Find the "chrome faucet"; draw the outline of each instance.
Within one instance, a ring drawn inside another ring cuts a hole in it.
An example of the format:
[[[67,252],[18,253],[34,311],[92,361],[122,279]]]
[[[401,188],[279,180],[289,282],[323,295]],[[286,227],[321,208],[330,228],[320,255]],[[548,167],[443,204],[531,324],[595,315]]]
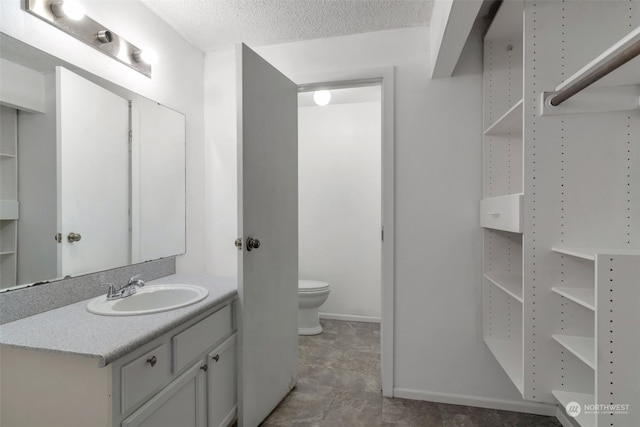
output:
[[[134,276],[129,279],[127,284],[119,288],[118,288],[113,284],[107,284],[109,288],[106,298],[107,300],[111,300],[124,298],[132,295],[136,293],[138,288],[144,286],[145,282],[141,279],[140,280],[141,275],[139,274]]]

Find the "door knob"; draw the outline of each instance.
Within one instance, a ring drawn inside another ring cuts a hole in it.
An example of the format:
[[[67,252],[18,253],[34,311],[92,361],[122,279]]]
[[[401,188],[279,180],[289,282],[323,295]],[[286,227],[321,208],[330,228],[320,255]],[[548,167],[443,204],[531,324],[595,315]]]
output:
[[[77,242],[80,241],[82,236],[78,233],[72,232],[68,234],[67,239],[69,243]]]
[[[246,243],[247,251],[250,251],[254,249],[258,249],[259,248],[261,244],[259,240],[249,237]]]

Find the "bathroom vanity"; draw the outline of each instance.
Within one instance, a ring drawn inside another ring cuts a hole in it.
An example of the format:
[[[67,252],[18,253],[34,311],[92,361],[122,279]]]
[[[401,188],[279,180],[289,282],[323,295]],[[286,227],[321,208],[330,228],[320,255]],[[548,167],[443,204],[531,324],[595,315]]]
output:
[[[151,282],[155,284],[187,283],[201,286],[209,291],[207,299],[189,306],[156,314],[129,316],[99,316],[86,311],[86,300],[0,326],[0,396],[0,424],[5,427],[24,426],[168,426],[197,426],[222,427],[230,425],[237,417],[236,286],[234,279],[200,276],[173,275]]]

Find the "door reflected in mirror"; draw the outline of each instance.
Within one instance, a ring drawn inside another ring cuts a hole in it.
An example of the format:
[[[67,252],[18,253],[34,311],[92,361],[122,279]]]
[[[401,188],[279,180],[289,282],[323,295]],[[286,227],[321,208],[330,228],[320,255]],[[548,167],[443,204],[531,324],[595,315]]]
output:
[[[159,258],[185,253],[185,117],[180,113],[80,70],[69,71],[55,58],[0,33],[0,52],[2,63],[0,100],[2,111],[0,155],[0,290],[28,284],[94,272]]]

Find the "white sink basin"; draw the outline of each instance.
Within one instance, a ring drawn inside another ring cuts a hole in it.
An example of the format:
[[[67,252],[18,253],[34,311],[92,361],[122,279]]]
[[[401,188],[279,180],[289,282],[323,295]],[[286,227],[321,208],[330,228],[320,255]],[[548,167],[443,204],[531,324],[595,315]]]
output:
[[[100,296],[91,300],[87,305],[87,310],[92,313],[100,315],[113,316],[124,316],[148,314],[161,312],[184,307],[199,302],[208,296],[208,290],[202,287],[198,286],[182,284],[172,284],[170,285],[148,285],[138,288],[136,293],[132,295],[121,299],[107,300],[105,295]]]

